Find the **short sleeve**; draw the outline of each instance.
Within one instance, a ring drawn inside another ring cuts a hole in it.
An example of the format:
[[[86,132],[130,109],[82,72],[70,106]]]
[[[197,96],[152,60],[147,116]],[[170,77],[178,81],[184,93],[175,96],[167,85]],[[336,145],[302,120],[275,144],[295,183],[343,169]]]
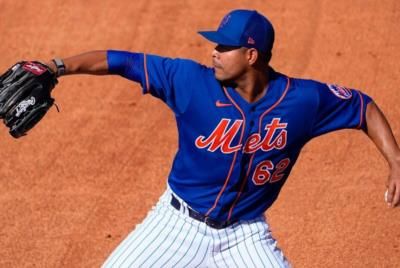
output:
[[[337,85],[331,84],[325,84],[319,83],[317,87],[315,87],[316,93],[318,100],[318,106],[314,120],[312,131],[312,137],[314,137],[336,130],[348,128],[355,129],[362,129],[366,130],[366,108],[368,103],[373,100],[367,95],[358,90],[352,89]]]
[[[184,112],[189,102],[192,95],[192,89],[191,85],[198,79],[200,79],[203,66],[193,61],[185,59],[175,59],[153,55],[149,55],[141,53],[137,53],[108,50],[108,56],[109,72],[120,75],[126,78],[141,83],[143,95],[149,93],[165,102],[175,113],[180,114]]]

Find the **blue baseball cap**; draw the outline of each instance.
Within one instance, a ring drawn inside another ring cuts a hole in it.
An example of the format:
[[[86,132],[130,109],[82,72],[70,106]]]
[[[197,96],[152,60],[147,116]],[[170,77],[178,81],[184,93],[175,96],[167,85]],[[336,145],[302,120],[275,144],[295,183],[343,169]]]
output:
[[[227,14],[222,20],[217,31],[199,31],[198,33],[210,41],[221,45],[254,48],[263,53],[269,53],[272,49],[274,41],[274,30],[270,21],[264,16],[254,10],[243,10],[234,10]]]

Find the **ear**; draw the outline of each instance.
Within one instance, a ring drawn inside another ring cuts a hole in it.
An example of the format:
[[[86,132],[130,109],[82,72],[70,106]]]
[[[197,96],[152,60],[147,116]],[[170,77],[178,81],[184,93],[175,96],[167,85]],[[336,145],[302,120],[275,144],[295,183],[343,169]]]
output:
[[[254,48],[249,48],[247,51],[247,58],[250,65],[254,65],[257,61],[257,60],[259,57],[259,52]]]

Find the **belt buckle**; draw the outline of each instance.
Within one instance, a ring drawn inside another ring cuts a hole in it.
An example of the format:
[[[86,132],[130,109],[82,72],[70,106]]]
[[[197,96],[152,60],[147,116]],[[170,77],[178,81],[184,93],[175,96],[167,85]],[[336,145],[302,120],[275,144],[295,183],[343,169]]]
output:
[[[205,224],[215,229],[221,229],[225,227],[225,223],[221,222],[221,223],[216,221],[211,218],[207,216],[206,216],[204,220]]]
[[[211,227],[215,228],[215,224],[214,223],[210,218],[211,217],[206,216],[204,220],[205,224]]]

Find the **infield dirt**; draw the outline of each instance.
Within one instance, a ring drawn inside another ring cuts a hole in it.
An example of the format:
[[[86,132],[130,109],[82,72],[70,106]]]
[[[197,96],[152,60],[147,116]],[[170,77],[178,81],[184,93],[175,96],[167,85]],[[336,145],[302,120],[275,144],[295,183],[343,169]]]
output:
[[[139,85],[116,76],[98,77],[80,75],[61,78],[53,94],[62,112],[53,109],[28,136],[14,140],[3,125],[0,129],[0,267],[99,267],[111,252],[145,215],[163,191],[177,144],[177,136],[173,114],[159,101],[149,96],[142,96]],[[400,63],[400,0],[307,0],[263,1],[259,0],[233,1],[158,1],[154,0],[118,1],[73,0],[65,1],[0,1],[0,73],[19,60],[48,60],[54,57],[65,57],[92,50],[113,49],[136,51],[173,57],[191,58],[205,64],[211,63],[210,56],[213,46],[195,32],[199,30],[216,28],[223,14],[234,8],[256,9],[270,18],[276,28],[276,41],[271,65],[277,70],[291,76],[336,83],[361,90],[373,97],[389,119],[396,137],[400,139],[399,103]],[[273,233],[285,254],[295,267],[400,267],[400,209],[388,209],[383,198],[388,171],[385,161],[375,147],[361,131],[345,130],[322,136],[306,145],[278,200],[267,213]]]

